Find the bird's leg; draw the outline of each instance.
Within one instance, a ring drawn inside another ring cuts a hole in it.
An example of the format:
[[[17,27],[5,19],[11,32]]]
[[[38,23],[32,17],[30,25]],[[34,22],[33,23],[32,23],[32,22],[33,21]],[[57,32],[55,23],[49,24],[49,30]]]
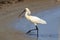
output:
[[[29,30],[26,34],[30,33],[32,31],[37,30],[37,38],[38,36],[38,28],[36,24],[35,28],[36,26],[36,29],[33,29]]]
[[[37,39],[38,37],[38,28],[36,24],[35,28],[36,26],[37,34]]]
[[[29,30],[26,34],[30,33],[32,31],[37,29],[31,29],[33,30]]]

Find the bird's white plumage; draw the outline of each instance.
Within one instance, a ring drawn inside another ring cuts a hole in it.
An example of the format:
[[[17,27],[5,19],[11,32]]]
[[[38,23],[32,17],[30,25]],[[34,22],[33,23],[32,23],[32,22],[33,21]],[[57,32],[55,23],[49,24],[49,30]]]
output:
[[[31,16],[30,14],[31,14],[30,10],[27,8],[24,9],[26,10],[25,15],[26,19],[27,19],[33,23],[35,24],[35,25],[40,23],[41,24],[46,24],[48,23],[44,20],[40,18],[35,16]]]
[[[43,24],[47,24],[46,21],[45,21],[42,19],[38,17],[34,16],[30,16],[28,19],[32,22],[35,23],[40,24],[38,23]]]

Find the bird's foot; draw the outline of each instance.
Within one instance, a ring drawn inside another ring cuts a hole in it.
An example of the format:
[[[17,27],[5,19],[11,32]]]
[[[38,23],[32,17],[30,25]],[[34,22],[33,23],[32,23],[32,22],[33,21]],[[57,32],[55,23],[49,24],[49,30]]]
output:
[[[27,33],[26,31],[26,34],[30,33],[31,31],[30,29]]]

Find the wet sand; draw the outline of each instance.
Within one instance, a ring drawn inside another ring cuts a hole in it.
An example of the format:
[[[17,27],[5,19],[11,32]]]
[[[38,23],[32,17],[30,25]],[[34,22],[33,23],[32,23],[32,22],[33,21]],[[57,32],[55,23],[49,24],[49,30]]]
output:
[[[0,32],[0,40],[36,40],[36,38],[32,38],[28,36],[25,36],[27,35],[21,32],[22,31],[16,32],[12,31],[14,32]]]

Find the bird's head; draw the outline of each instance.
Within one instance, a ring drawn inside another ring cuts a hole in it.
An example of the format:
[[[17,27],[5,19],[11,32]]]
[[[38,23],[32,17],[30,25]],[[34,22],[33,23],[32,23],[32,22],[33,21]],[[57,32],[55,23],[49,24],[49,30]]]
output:
[[[30,15],[31,13],[30,11],[29,8],[25,8],[26,12],[28,12]]]
[[[25,8],[19,16],[19,17],[23,15],[22,14],[26,13],[31,14],[30,10],[28,9],[30,8]]]

